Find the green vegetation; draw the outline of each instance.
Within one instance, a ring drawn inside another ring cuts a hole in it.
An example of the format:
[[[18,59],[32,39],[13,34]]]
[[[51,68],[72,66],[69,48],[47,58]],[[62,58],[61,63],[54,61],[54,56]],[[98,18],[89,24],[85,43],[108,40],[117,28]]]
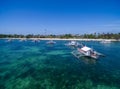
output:
[[[0,38],[62,38],[60,39],[64,38],[68,38],[67,39],[71,38],[75,38],[80,39],[78,38],[84,39],[82,38],[96,39],[118,39],[116,40],[120,39],[120,33],[94,33],[92,34],[85,34],[81,35],[77,34],[73,35],[74,34],[70,34],[56,35],[51,35],[53,34],[47,35],[42,35],[38,34],[36,35],[32,34],[24,35],[19,34],[21,35],[15,34],[0,34]]]

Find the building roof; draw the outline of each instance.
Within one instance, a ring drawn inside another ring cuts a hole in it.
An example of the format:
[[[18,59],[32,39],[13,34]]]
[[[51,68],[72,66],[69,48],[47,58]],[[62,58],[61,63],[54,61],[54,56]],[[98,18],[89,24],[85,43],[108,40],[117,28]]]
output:
[[[81,50],[86,51],[92,50],[91,49],[91,48],[84,46],[85,47],[81,48]]]

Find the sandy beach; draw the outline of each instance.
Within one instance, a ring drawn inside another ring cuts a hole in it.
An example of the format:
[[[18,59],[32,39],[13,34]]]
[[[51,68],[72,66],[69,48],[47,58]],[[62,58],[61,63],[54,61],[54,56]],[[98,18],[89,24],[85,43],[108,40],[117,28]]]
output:
[[[85,39],[71,38],[68,39],[64,38],[0,38],[3,39],[11,39],[15,40],[13,39],[24,40],[68,40],[68,41],[72,40],[81,41],[101,41],[105,40],[114,41],[120,41],[120,38],[119,40],[113,39]]]

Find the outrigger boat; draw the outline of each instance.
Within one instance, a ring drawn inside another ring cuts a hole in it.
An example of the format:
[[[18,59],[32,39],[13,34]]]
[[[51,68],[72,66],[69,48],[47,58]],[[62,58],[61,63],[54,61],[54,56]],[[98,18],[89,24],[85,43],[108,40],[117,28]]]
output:
[[[91,48],[86,46],[85,46],[81,48],[77,48],[77,50],[72,52],[72,53],[75,57],[79,58],[85,56],[83,57],[88,57],[92,58],[97,59],[101,56],[105,56],[103,54],[99,53]]]
[[[52,40],[51,40],[46,43],[48,44],[55,44],[56,42]]]
[[[68,43],[64,45],[70,46],[74,46],[76,47],[80,44],[79,43],[75,41],[71,41]]]
[[[7,42],[12,42],[12,39],[7,39],[6,43]]]
[[[111,40],[102,40],[101,43],[111,43]]]

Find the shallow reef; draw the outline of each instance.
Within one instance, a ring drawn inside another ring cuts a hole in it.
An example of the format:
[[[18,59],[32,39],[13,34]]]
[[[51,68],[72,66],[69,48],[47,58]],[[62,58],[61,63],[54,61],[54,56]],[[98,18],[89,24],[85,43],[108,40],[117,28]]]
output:
[[[47,45],[45,40],[36,44],[30,41],[19,42],[17,41],[12,41],[12,43],[6,44],[4,40],[0,41],[0,89],[120,89],[120,60],[120,56],[118,56],[115,52],[114,53],[115,49],[118,54],[120,53],[120,47],[120,43],[113,43],[108,46],[104,45],[102,45],[98,42],[97,41],[94,45],[94,42],[85,42],[90,46],[94,46],[94,48],[107,55],[105,56],[107,57],[100,58],[99,60],[95,60],[87,58],[82,58],[78,59],[74,57],[71,53],[71,51],[76,50],[63,45],[67,42],[63,41],[58,41],[57,44],[50,46]]]

